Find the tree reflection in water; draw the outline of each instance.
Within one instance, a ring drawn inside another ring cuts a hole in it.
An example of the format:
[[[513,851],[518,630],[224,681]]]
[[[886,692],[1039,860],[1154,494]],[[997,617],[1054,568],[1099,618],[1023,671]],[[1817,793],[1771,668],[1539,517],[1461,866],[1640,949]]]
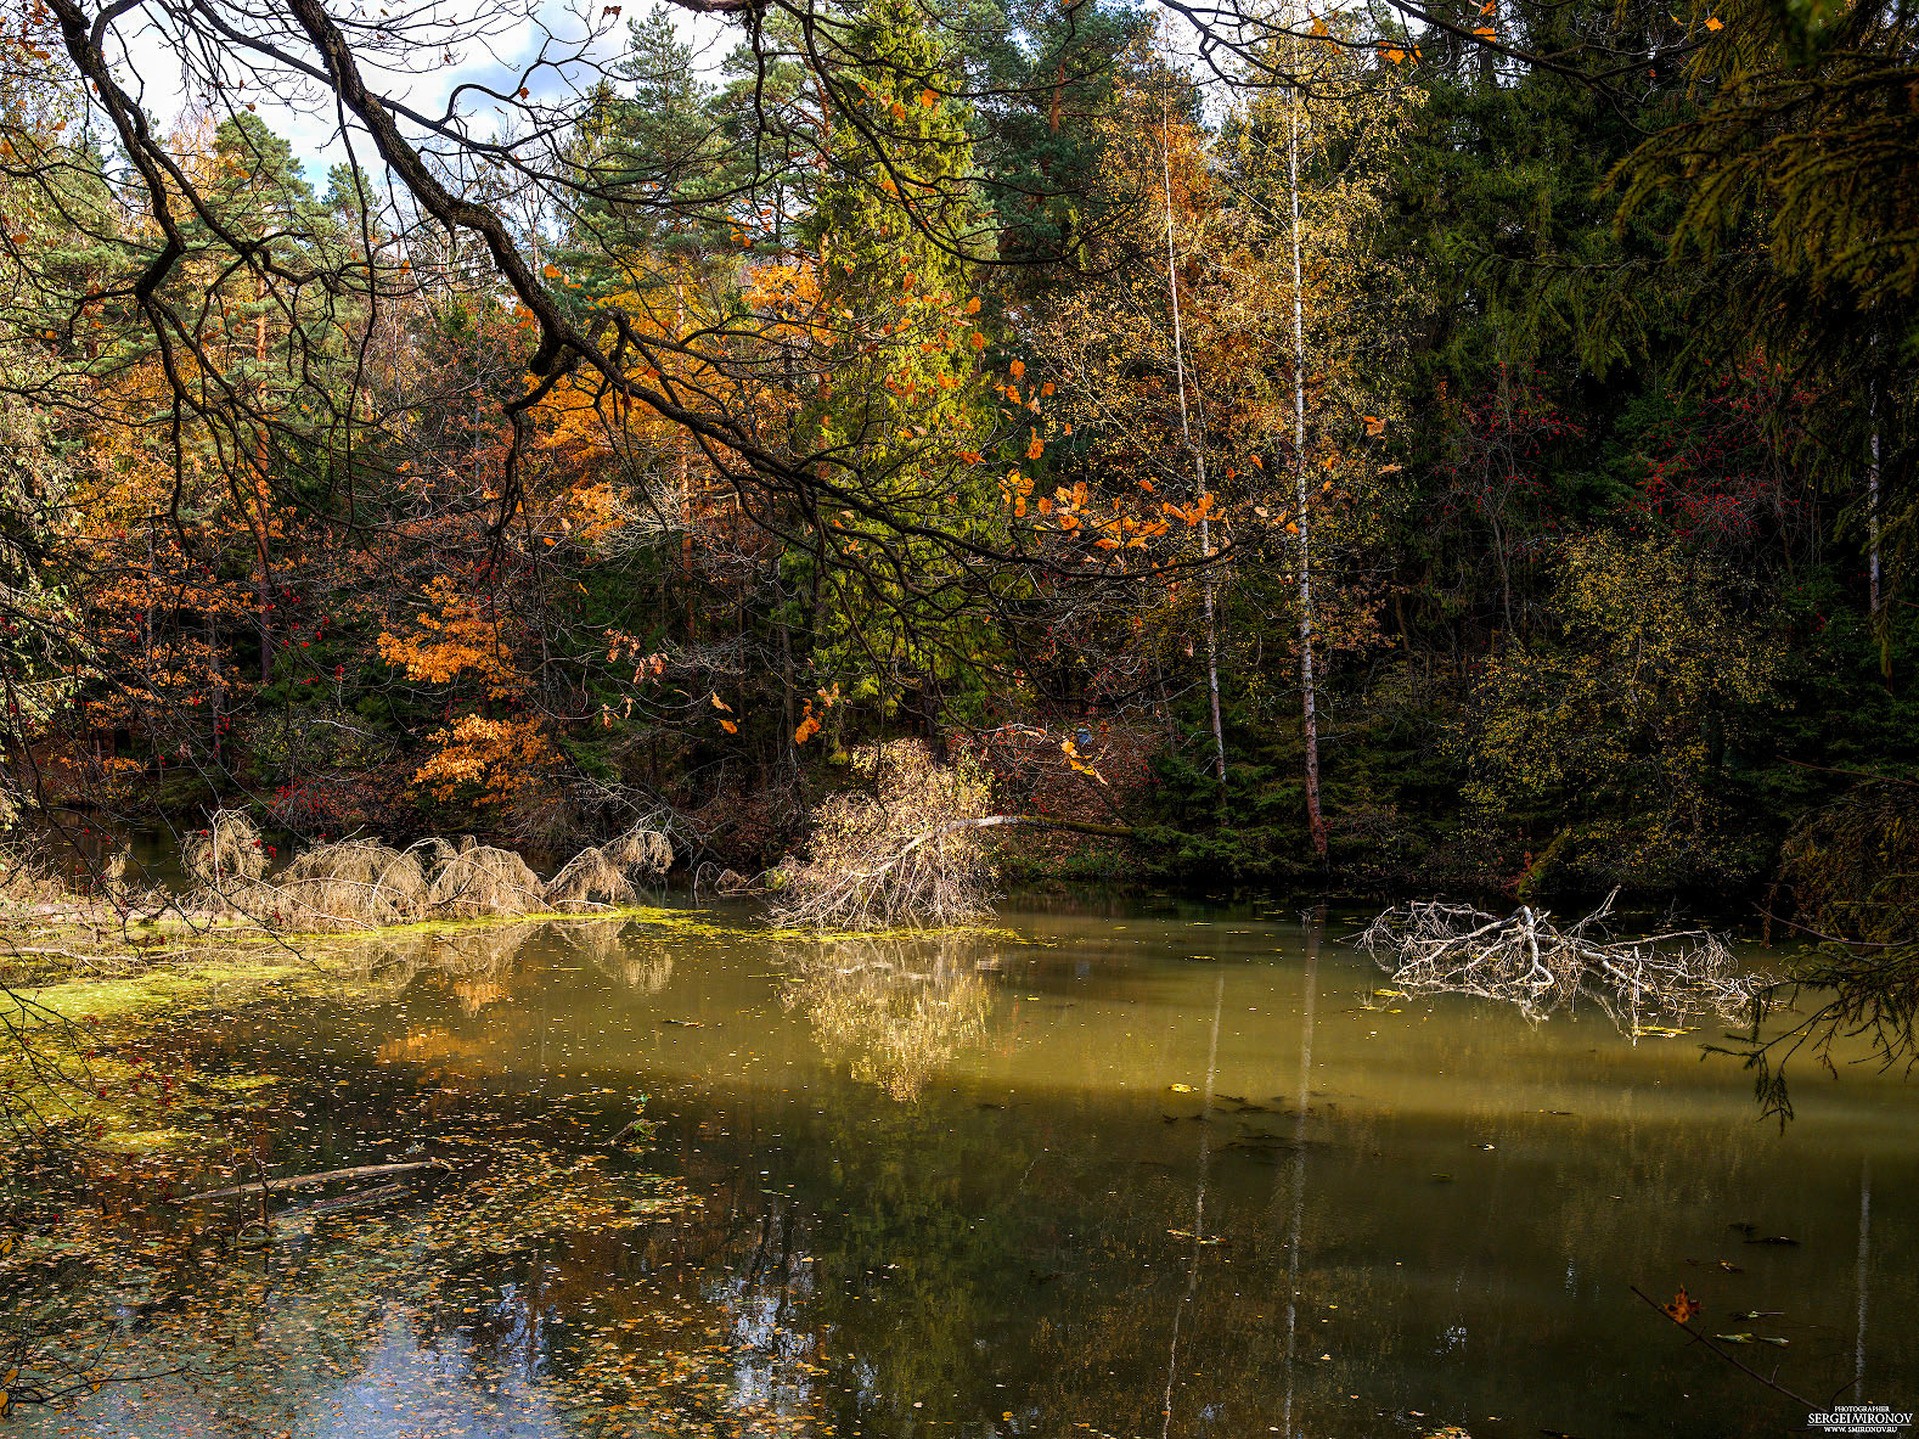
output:
[[[861,936],[789,952],[790,976],[781,997],[787,1009],[805,1014],[824,1053],[835,1066],[844,1065],[855,1081],[874,1084],[896,1101],[911,1102],[963,1052],[982,1046],[993,1001],[992,989],[979,966],[986,954],[978,937],[894,938]]]

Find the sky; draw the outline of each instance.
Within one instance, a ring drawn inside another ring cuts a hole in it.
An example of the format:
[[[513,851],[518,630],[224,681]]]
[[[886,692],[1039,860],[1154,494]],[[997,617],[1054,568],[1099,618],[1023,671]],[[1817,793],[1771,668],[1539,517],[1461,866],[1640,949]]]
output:
[[[587,55],[603,63],[623,51],[628,21],[645,15],[646,0],[625,0],[624,11],[601,5],[597,14],[582,9],[583,0],[523,0],[519,7],[490,0],[426,0],[450,17],[469,18],[494,10],[493,33],[452,53],[451,63],[428,56],[405,72],[390,70],[368,74],[416,109],[438,114],[458,85],[479,83],[504,92],[516,89],[526,65],[537,55],[544,27],[570,41],[594,33]],[[116,66],[127,89],[139,98],[164,133],[175,128],[192,101],[179,57],[161,35],[125,22],[118,29],[126,40]],[[291,144],[310,182],[322,189],[328,168],[347,159],[331,99],[313,95],[295,106],[266,99],[256,100],[258,117]],[[736,31],[719,18],[666,7],[683,39],[694,47],[699,68],[716,70],[734,44]],[[477,134],[491,133],[500,110],[480,97],[467,96],[462,105]],[[530,82],[535,98],[560,93],[566,81],[550,71]],[[339,16],[378,9],[377,0],[329,0],[329,8]],[[354,153],[369,166],[372,148],[362,133],[355,137]]]

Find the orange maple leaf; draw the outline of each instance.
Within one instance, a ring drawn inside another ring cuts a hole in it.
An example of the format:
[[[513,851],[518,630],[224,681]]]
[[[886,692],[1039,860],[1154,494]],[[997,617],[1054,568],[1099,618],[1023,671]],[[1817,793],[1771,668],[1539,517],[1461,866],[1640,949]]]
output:
[[[1683,1285],[1677,1292],[1671,1302],[1663,1307],[1664,1312],[1678,1324],[1687,1324],[1695,1316],[1701,1312],[1703,1307],[1687,1293]]]

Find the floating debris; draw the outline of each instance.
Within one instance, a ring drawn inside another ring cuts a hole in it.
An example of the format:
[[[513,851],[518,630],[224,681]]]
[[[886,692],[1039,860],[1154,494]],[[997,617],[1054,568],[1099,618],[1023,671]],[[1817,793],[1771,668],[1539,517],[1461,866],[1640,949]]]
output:
[[[1376,917],[1354,942],[1390,971],[1394,986],[1412,993],[1465,993],[1515,1004],[1533,1021],[1586,1001],[1599,1006],[1629,1037],[1674,1037],[1691,1031],[1685,1020],[1710,1014],[1729,1019],[1746,1012],[1770,982],[1767,976],[1746,971],[1723,939],[1703,929],[1674,930],[1637,939],[1614,939],[1606,930],[1617,890],[1596,910],[1565,928],[1553,923],[1549,911],[1526,906],[1503,918],[1467,905],[1429,899],[1389,910]]]

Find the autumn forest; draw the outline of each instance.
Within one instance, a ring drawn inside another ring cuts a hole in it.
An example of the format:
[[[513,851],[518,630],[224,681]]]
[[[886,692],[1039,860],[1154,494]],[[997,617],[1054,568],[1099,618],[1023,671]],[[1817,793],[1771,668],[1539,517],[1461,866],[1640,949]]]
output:
[[[1911,1122],[1919,999],[1919,14],[1896,0],[700,0],[14,0],[0,16],[0,1420],[31,1435],[833,1439],[836,1435],[1739,1436],[1817,1429],[1828,1403],[1913,1407],[1919,1134]]]
[[[1911,674],[1915,239],[1911,23],[1900,9],[1490,4],[1460,9],[1163,13],[1116,4],[741,6],[705,41],[668,9],[540,33],[537,56],[436,114],[390,83],[485,39],[499,17],[330,17],[316,5],[148,20],[47,0],[16,14],[4,41],[6,786],[13,812],[192,831],[222,805],[246,809],[277,850],[328,837],[463,832],[550,854],[652,817],[691,859],[754,874],[804,845],[813,808],[860,778],[861,748],[906,739],[990,777],[998,808],[1131,830],[1129,838],[1025,836],[1006,861],[1024,879],[1147,877],[1175,887],[1672,894],[1746,901],[1803,882],[1811,905],[1848,905],[1831,849],[1884,843],[1919,754]],[[149,114],[116,48],[144,24],[188,77],[178,114]],[[331,167],[295,155],[270,116],[314,103],[339,120]]]

